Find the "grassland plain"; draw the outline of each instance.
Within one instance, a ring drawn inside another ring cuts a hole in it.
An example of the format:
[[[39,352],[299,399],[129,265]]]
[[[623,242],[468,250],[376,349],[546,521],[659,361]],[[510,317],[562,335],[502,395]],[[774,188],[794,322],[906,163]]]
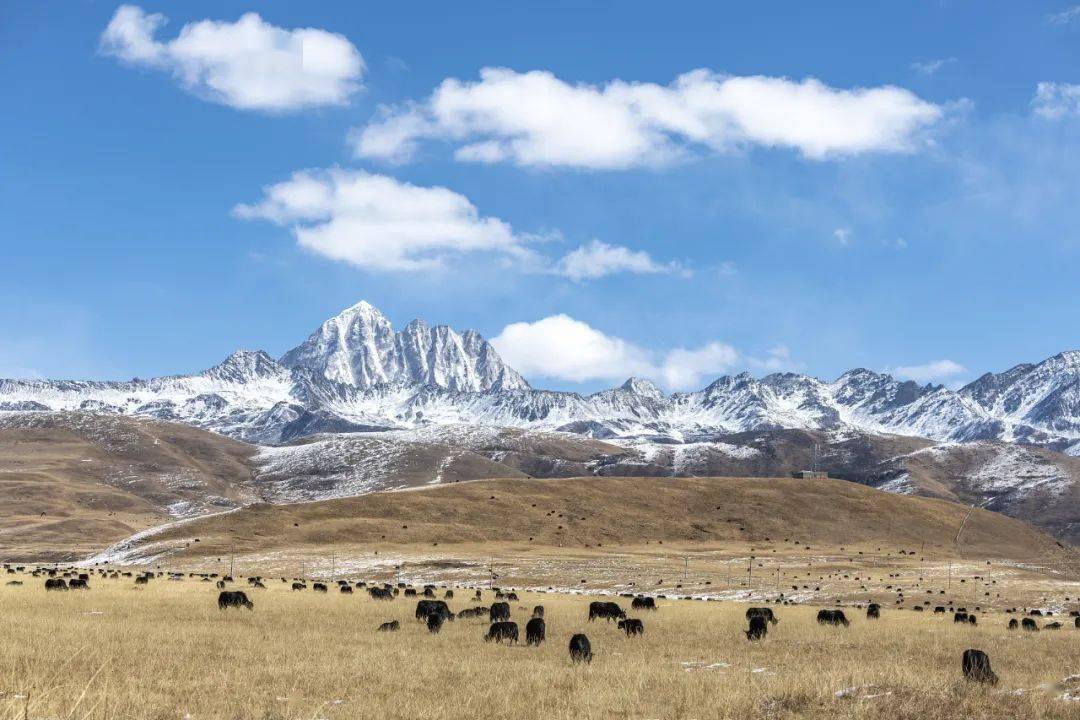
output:
[[[182,718],[473,718],[920,718],[1077,718],[1080,704],[1067,698],[1080,696],[1080,629],[1034,632],[1006,631],[1006,613],[983,614],[977,627],[953,624],[951,617],[886,608],[877,622],[850,607],[851,628],[817,626],[814,606],[774,606],[780,619],[763,642],[751,643],[743,636],[745,603],[660,600],[656,613],[641,613],[647,627],[643,638],[627,638],[611,622],[587,622],[587,596],[527,592],[511,603],[513,619],[523,625],[535,604],[545,605],[548,641],[538,648],[483,643],[486,620],[456,620],[434,636],[413,619],[414,597],[378,602],[363,594],[291,592],[290,585],[274,578],[266,590],[248,590],[256,609],[219,611],[214,586],[190,578],[178,583],[159,578],[138,590],[129,579],[91,578],[91,590],[46,594],[41,578],[24,577],[23,586],[0,586],[0,718]],[[971,647],[987,651],[1001,680],[995,688],[963,681],[959,656]],[[574,632],[588,633],[596,656],[590,666],[570,663],[567,641]],[[472,591],[460,590],[449,605],[456,610],[472,605]],[[403,624],[399,633],[378,633],[376,626],[394,618]],[[485,590],[484,605],[494,598]]]

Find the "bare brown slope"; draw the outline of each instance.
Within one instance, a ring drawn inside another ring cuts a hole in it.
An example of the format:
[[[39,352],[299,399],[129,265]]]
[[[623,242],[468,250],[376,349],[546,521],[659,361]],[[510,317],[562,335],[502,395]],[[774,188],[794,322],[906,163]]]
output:
[[[0,417],[0,552],[6,557],[62,557],[101,547],[143,529],[169,521],[178,515],[199,514],[234,507],[255,499],[247,488],[251,475],[247,465],[251,446],[183,425],[88,413],[38,413]]]
[[[988,557],[1032,558],[1065,551],[1053,538],[1026,524],[994,513],[975,510],[964,524],[970,508],[945,501],[894,495],[844,481],[744,478],[590,478],[555,480],[500,479],[453,484],[406,492],[378,493],[352,498],[289,506],[256,505],[228,515],[198,520],[153,536],[148,542],[176,548],[191,544],[180,554],[188,556],[316,546],[475,543],[516,541],[570,548],[641,544],[660,541],[722,543],[792,537],[810,544],[838,545],[875,542],[924,551],[955,553],[954,541],[962,524],[961,551]]]

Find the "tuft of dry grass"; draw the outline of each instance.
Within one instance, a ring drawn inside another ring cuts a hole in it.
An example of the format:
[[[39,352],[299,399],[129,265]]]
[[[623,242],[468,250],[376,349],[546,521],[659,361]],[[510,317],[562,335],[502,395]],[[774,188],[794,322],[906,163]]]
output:
[[[956,625],[948,618],[886,608],[880,620],[870,621],[851,608],[849,629],[818,626],[812,606],[773,606],[781,621],[760,644],[745,640],[744,603],[660,600],[658,612],[632,613],[645,621],[645,636],[627,639],[613,623],[586,621],[589,597],[521,592],[521,601],[511,603],[513,619],[523,626],[535,604],[545,605],[548,641],[539,648],[483,643],[484,620],[457,620],[434,636],[413,619],[415,598],[373,601],[364,594],[293,592],[279,580],[268,581],[268,590],[250,591],[256,609],[218,611],[214,586],[191,579],[174,583],[159,577],[140,590],[129,580],[92,579],[89,592],[45,593],[41,578],[27,578],[24,587],[0,587],[0,718],[263,718],[267,719],[424,718],[829,718],[950,720],[954,718],[1076,718],[1080,704],[1063,700],[1057,682],[1080,671],[1079,630],[1031,633],[1006,632],[1007,614],[981,615],[979,626]],[[960,656],[969,646],[987,651],[1002,682],[992,689],[961,679]],[[596,657],[589,666],[571,664],[567,650],[568,638],[577,631],[588,634]],[[470,606],[471,591],[460,590],[450,604],[455,611]],[[400,633],[376,633],[377,625],[390,619],[402,620]]]

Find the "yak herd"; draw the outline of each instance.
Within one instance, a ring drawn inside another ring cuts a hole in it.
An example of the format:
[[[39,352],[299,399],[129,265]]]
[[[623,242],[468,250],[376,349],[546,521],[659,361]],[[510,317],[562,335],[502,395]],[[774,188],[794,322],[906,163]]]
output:
[[[476,605],[453,612],[446,601],[455,597],[453,589],[445,589],[442,599],[435,599],[436,585],[426,585],[419,589],[400,583],[369,584],[362,581],[355,583],[355,589],[366,591],[372,600],[391,601],[398,597],[418,597],[414,615],[417,622],[424,623],[430,633],[439,633],[446,622],[462,619],[484,619],[489,624],[482,637],[485,642],[514,644],[520,642],[519,625],[511,616],[511,602],[518,601],[517,593],[490,588],[496,600],[488,606]],[[587,621],[614,621],[627,637],[644,635],[645,624],[641,618],[630,618],[617,601],[593,601],[589,603]],[[54,567],[31,571],[34,576],[46,575],[44,586],[49,593],[90,589],[91,573],[77,570],[60,571]],[[205,582],[214,582],[219,591],[217,603],[219,609],[241,608],[251,611],[256,607],[245,591],[225,589],[234,578],[213,573],[186,573]],[[961,667],[964,678],[975,682],[995,684],[998,679],[985,652],[969,648],[963,653]],[[749,627],[743,632],[749,641],[762,641],[779,621],[771,607],[749,607],[744,614]],[[525,625],[525,645],[538,646],[548,638],[543,605],[535,605]],[[153,578],[166,576],[170,580],[182,580],[185,576],[180,573],[147,572],[139,573],[97,569],[99,576],[110,578],[133,578],[136,586],[147,585]],[[578,632],[569,639],[570,661],[588,663],[592,661],[593,653],[589,637]],[[846,628],[852,623],[842,609],[820,609],[816,618],[818,624]],[[1037,609],[1028,611],[1028,617],[1010,618],[1006,628],[1037,632],[1040,628],[1034,618],[1052,614]],[[656,597],[623,593],[622,597],[629,598],[631,610],[650,612],[657,611]],[[950,607],[954,623],[977,625],[977,613]],[[292,591],[303,591],[309,588],[307,580],[281,578],[281,583],[290,583]],[[881,616],[881,606],[870,602],[866,607],[866,620],[878,620]],[[396,632],[402,627],[398,619],[379,624],[377,632]],[[340,594],[353,595],[354,585],[340,579],[337,584]],[[313,581],[310,586],[313,592],[328,593],[330,588],[326,582]],[[248,577],[250,589],[262,589],[266,587],[261,577]],[[26,567],[3,565],[8,574],[27,572]],[[1080,610],[1070,612],[1073,626],[1080,630]],[[1064,627],[1059,620],[1044,625],[1041,629],[1054,630]],[[474,587],[473,603],[481,603],[483,590]],[[934,614],[945,614],[946,606],[935,606]],[[10,580],[8,585],[21,585],[22,581]],[[1018,609],[1010,608],[1006,612],[1014,615]]]

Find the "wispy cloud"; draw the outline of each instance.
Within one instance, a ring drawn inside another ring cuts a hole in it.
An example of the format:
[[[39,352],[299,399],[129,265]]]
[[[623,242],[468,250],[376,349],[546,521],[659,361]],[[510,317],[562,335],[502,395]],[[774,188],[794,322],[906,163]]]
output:
[[[1059,12],[1047,15],[1047,21],[1053,24],[1060,25],[1064,25],[1072,22],[1080,18],[1080,5],[1074,5]]]
[[[968,372],[964,366],[952,360],[943,359],[917,365],[899,366],[885,371],[895,376],[904,379],[909,379],[918,382],[942,381]]]
[[[958,58],[952,57],[935,59],[924,61],[911,62],[911,68],[916,71],[928,76],[935,74],[948,64],[956,62]]]
[[[553,272],[576,281],[595,279],[618,273],[646,274],[677,273],[684,274],[688,272],[676,262],[657,262],[647,252],[607,244],[596,239],[564,255],[553,267]]]
[[[1044,118],[1054,120],[1069,117],[1080,116],[1080,84],[1075,84],[1048,82],[1039,82],[1036,87],[1035,95],[1032,101],[1032,106],[1035,113]]]

